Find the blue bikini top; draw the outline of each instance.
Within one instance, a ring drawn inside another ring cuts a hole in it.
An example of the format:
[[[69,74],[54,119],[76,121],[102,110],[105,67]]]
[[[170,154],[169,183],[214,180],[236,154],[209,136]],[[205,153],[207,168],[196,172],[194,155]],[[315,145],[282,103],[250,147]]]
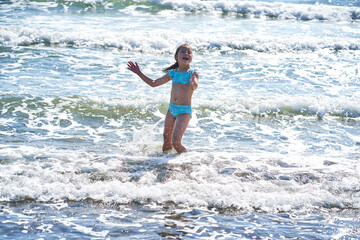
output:
[[[171,69],[173,70],[169,70],[168,73],[172,79],[172,82],[175,83],[179,83],[183,84],[190,85],[190,79],[192,75],[195,71],[196,70],[191,69],[187,71],[189,72],[177,72],[177,69]]]

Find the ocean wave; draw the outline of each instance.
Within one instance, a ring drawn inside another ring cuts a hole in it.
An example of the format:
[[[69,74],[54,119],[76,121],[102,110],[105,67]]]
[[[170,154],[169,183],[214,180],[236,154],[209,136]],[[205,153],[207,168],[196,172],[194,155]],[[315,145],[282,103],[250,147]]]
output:
[[[308,4],[299,4],[276,2],[242,1],[229,1],[221,0],[217,1],[183,0],[134,0],[130,1],[116,0],[95,0],[63,1],[58,0],[40,4],[36,1],[26,1],[26,4],[32,4],[32,7],[46,10],[63,8],[64,11],[80,11],[78,10],[87,11],[95,9],[100,11],[113,10],[119,10],[129,8],[136,11],[158,12],[168,10],[180,12],[205,13],[232,13],[245,16],[265,16],[270,18],[287,19],[294,19],[307,21],[310,20],[333,21],[352,21],[360,19],[360,12],[359,8],[354,7],[336,6],[317,4],[312,5]],[[13,0],[12,4],[24,4],[23,1]]]
[[[239,99],[234,101],[234,99],[222,99],[208,104],[216,109],[224,109],[224,113],[231,112],[246,113],[253,116],[262,117],[278,118],[287,117],[315,117],[319,119],[322,119],[326,117],[333,117],[343,119],[351,118],[352,119],[356,119],[360,118],[360,109],[355,98],[342,97],[310,96],[303,96],[299,96],[270,98],[260,98],[244,100]]]
[[[64,97],[38,97],[26,96],[0,95],[0,110],[3,118],[12,118],[17,115],[18,121],[33,119],[44,124],[46,119],[57,119],[60,126],[64,125],[61,120],[77,119],[82,122],[88,118],[93,119],[99,119],[102,123],[105,119],[110,120],[123,120],[135,122],[142,119],[158,119],[164,116],[167,110],[167,102],[157,101],[150,99],[106,99],[76,96]],[[268,98],[250,99],[218,99],[217,101],[211,100],[199,100],[193,105],[194,113],[200,117],[206,113],[213,112],[221,115],[228,114],[239,114],[239,116],[268,117],[271,118],[290,118],[306,117],[323,119],[327,117],[343,119],[351,119],[355,120],[360,118],[360,108],[356,99],[347,97],[339,98],[303,96],[295,97]],[[56,122],[47,121],[50,125]]]
[[[146,3],[150,2],[153,4],[171,8],[176,10],[191,11],[233,13],[240,14],[246,16],[264,16],[272,18],[286,19],[311,20],[350,21],[360,19],[360,11],[358,8],[338,7],[323,5],[315,5],[293,4],[283,3],[279,2],[271,3],[266,2],[244,1],[197,1],[199,0],[187,1],[159,0],[155,1],[139,1],[139,3]]]
[[[274,156],[253,156],[245,161],[238,160],[245,157],[237,153],[191,153],[178,156],[168,155],[152,157],[136,157],[115,155],[109,156],[101,156],[90,153],[72,151],[68,152],[49,147],[41,148],[26,146],[13,148],[1,148],[0,152],[3,156],[5,151],[8,156],[15,153],[20,158],[34,156],[32,161],[20,161],[0,165],[0,175],[1,183],[0,202],[21,202],[25,201],[48,202],[96,201],[106,204],[157,204],[161,205],[172,204],[177,206],[213,208],[221,210],[228,209],[235,211],[283,212],[308,211],[333,208],[343,210],[360,208],[358,195],[359,190],[355,183],[357,178],[355,170],[342,172],[347,167],[339,161],[330,165],[322,164],[322,159],[311,159],[317,163],[317,170],[312,169],[309,159],[293,156],[298,162],[294,165],[288,166],[285,159],[280,160]]]
[[[43,45],[48,46],[71,47],[103,48],[108,49],[114,48],[125,51],[139,52],[161,54],[165,53],[168,54],[173,54],[173,47],[186,42],[192,45],[193,49],[200,53],[205,53],[218,52],[221,54],[247,50],[251,50],[261,52],[286,52],[309,51],[315,51],[323,49],[328,49],[333,51],[344,50],[360,50],[360,42],[353,38],[339,37],[325,37],[319,38],[315,37],[299,38],[291,36],[286,37],[266,36],[243,36],[236,34],[231,34],[205,37],[204,34],[194,34],[191,36],[184,36],[175,31],[171,31],[152,33],[145,31],[125,31],[121,33],[83,32],[59,32],[48,30],[39,30],[26,27],[18,28],[0,28],[0,44],[7,46],[20,46]]]
[[[288,152],[260,148],[256,150],[215,151],[203,149],[180,155],[161,153],[161,143],[150,141],[154,130],[147,127],[148,122],[161,137],[158,123],[163,120],[167,109],[166,103],[147,99],[114,99],[76,96],[62,97],[37,97],[26,95],[2,94],[0,98],[0,136],[0,201],[20,203],[25,201],[48,202],[96,201],[105,204],[157,204],[161,206],[172,204],[180,207],[213,208],[220,210],[271,212],[305,212],[326,209],[360,209],[359,190],[357,183],[359,169],[358,154],[354,157],[358,137],[354,135],[352,143],[333,154],[317,154],[309,155],[307,149],[302,152],[294,151],[300,139],[296,138],[294,143],[289,140],[285,145],[291,145]],[[204,100],[195,102],[192,122],[197,122],[197,131],[210,131],[206,138],[206,144],[212,141],[222,141],[218,131],[214,136],[211,132],[220,128],[205,125],[221,122],[221,127],[227,128],[231,125],[239,126],[239,119],[255,117],[254,126],[262,128],[251,137],[257,138],[269,131],[259,123],[257,117],[292,118],[288,125],[279,126],[279,129],[297,126],[315,137],[319,135],[308,126],[318,118],[334,117],[360,119],[360,109],[356,98],[334,98],[303,96],[292,96],[286,98],[230,99]],[[145,142],[150,145],[152,151],[144,153]],[[305,137],[303,145],[308,146],[308,141]],[[231,132],[227,132],[225,137],[231,138]],[[251,131],[251,124],[244,127]],[[255,144],[264,144],[262,139]],[[265,143],[271,145],[274,139]],[[329,133],[329,139],[335,136]],[[141,137],[147,138],[141,143]],[[195,134],[196,142],[199,136]],[[299,125],[294,122],[304,123]]]

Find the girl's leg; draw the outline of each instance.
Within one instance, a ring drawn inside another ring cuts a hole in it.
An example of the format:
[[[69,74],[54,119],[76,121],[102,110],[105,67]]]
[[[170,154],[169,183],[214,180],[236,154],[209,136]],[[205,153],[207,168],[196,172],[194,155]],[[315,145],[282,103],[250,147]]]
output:
[[[163,152],[166,152],[172,150],[172,136],[175,122],[176,118],[168,111],[165,119],[163,137],[164,141],[163,146]]]
[[[180,153],[187,152],[186,148],[181,144],[181,140],[188,125],[191,117],[190,116],[189,114],[185,113],[186,114],[181,114],[176,118],[172,138],[172,142],[175,149],[178,153]]]

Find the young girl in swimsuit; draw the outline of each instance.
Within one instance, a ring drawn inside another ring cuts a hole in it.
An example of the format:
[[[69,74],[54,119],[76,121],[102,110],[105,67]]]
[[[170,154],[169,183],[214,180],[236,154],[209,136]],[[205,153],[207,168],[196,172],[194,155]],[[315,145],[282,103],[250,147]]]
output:
[[[192,95],[195,89],[197,89],[199,76],[194,70],[190,69],[190,64],[192,60],[192,48],[187,44],[183,44],[176,49],[175,56],[176,63],[163,70],[167,73],[163,76],[154,80],[142,73],[137,63],[128,62],[128,69],[136,74],[146,83],[152,87],[156,87],[165,84],[171,80],[173,81],[171,93],[171,97],[168,111],[165,120],[163,138],[164,138],[163,149],[164,153],[170,151],[173,147],[179,154],[187,151],[185,147],[181,144],[181,140],[190,120],[192,114],[191,103]]]

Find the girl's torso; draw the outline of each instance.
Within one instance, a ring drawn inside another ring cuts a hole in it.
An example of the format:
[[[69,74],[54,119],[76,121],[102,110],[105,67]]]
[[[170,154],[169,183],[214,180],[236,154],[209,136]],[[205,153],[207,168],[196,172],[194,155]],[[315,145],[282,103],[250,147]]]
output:
[[[190,106],[191,104],[191,100],[193,92],[193,90],[190,86],[190,80],[192,73],[193,75],[194,70],[190,70],[187,72],[177,72],[177,68],[173,70],[169,70],[169,74],[172,79],[173,84],[172,85],[171,98],[170,102],[174,104],[181,105],[186,105]]]

